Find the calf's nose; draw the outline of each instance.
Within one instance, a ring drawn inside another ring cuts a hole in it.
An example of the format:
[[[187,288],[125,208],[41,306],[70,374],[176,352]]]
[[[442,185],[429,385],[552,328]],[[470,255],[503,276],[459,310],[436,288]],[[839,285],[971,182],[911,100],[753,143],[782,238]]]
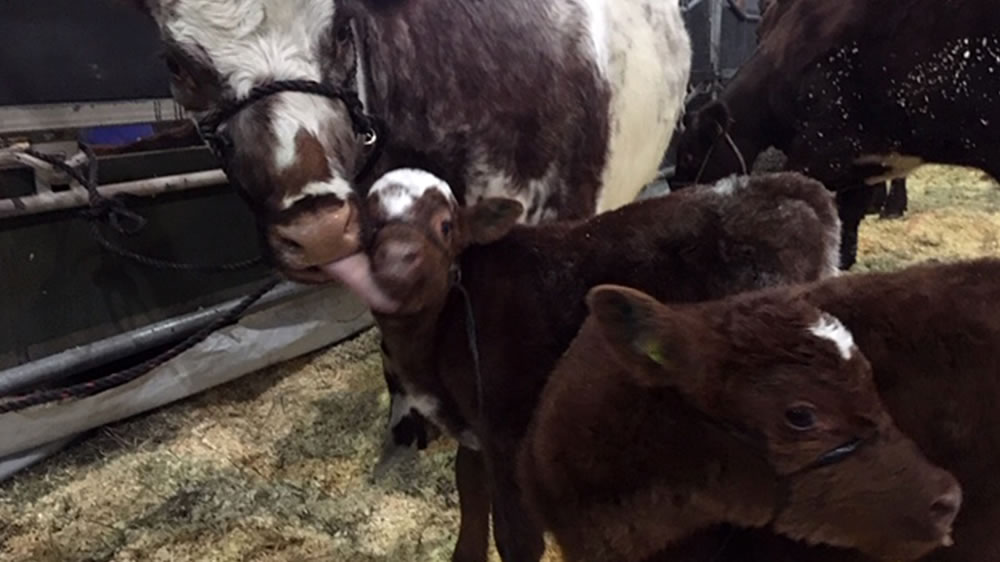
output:
[[[413,242],[403,241],[386,241],[380,245],[376,252],[373,266],[380,276],[391,278],[401,281],[408,281],[413,279],[423,264],[424,260],[424,254],[421,245]]]
[[[936,498],[932,503],[930,507],[930,514],[933,522],[941,531],[946,533],[950,531],[952,525],[962,505],[962,492],[958,483],[953,480],[950,481],[945,492]]]
[[[290,223],[275,225],[270,229],[269,242],[277,253],[303,267],[326,264],[340,259],[358,251],[360,247],[359,227],[354,219],[352,208],[348,203],[333,209],[328,208],[297,216]]]

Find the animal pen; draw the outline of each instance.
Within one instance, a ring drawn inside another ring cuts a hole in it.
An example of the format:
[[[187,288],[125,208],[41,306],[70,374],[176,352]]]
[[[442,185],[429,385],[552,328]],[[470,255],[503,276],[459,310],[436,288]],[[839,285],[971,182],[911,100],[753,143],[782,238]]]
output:
[[[340,286],[309,287],[281,281],[234,322],[226,322],[248,294],[258,294],[273,283],[270,270],[258,261],[257,236],[250,213],[228,185],[211,152],[201,144],[96,158],[97,194],[43,156],[48,154],[80,166],[88,160],[77,149],[78,138],[107,143],[130,141],[182,122],[188,116],[171,98],[152,23],[113,0],[87,2],[10,0],[0,7],[0,29],[8,46],[0,52],[0,308],[0,399],[50,390],[52,402],[37,408],[0,401],[0,480],[54,453],[85,431],[162,406],[263,368],[336,343],[370,327],[373,319],[361,303]],[[715,95],[754,49],[757,1],[691,0],[686,3],[686,18],[694,49],[690,105]],[[198,342],[142,375],[146,363],[187,339]],[[669,178],[672,151],[667,151],[663,176]],[[136,260],[136,254],[169,263]],[[101,380],[100,393],[86,384]]]

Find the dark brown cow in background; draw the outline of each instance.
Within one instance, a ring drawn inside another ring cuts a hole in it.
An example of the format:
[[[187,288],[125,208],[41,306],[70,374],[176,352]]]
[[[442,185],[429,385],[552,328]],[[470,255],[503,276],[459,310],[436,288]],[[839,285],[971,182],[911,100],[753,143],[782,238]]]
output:
[[[762,290],[708,303],[665,306],[627,289],[600,289],[590,296],[591,316],[547,384],[522,451],[521,482],[551,530],[563,535],[569,553],[586,544],[620,553],[590,560],[640,560],[640,554],[683,537],[714,518],[752,527],[771,522],[769,528],[793,538],[857,547],[869,553],[909,560],[924,547],[946,544],[944,534],[952,527],[954,544],[919,558],[923,562],[1000,561],[1000,480],[1000,412],[995,403],[1000,391],[1000,259],[982,259],[950,264],[926,264],[891,273],[847,275],[803,285]],[[734,546],[716,551],[714,561],[765,562],[872,561],[856,552],[835,553],[784,543],[760,533],[744,532]],[[813,484],[827,480],[833,489],[800,489],[794,476],[786,497],[768,471],[793,472],[832,447],[841,462],[815,468]],[[905,442],[910,438],[929,461],[955,475],[963,490],[960,512],[951,526],[958,499]],[[657,562],[688,562],[668,549]],[[891,429],[877,413],[883,406],[899,430]],[[766,468],[750,452],[756,446],[770,462]],[[835,447],[858,436],[866,444]]]
[[[870,186],[903,176],[922,163],[942,163],[976,167],[1000,179],[1000,111],[1000,11],[988,0],[945,2],[938,0],[780,0],[769,7],[761,23],[761,45],[724,90],[721,98],[691,115],[678,145],[675,187],[694,181],[709,181],[739,171],[770,145],[788,154],[788,169],[805,172],[837,192],[843,226],[842,267],[850,267],[855,261],[857,229],[871,198]]]

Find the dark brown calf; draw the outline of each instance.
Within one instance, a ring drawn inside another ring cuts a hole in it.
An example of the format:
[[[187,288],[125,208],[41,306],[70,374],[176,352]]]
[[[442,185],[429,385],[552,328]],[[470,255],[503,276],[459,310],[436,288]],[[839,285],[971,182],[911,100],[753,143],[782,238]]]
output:
[[[809,284],[753,292],[709,303],[669,307],[628,289],[599,288],[589,298],[592,314],[547,385],[524,445],[519,467],[522,486],[571,560],[638,560],[695,531],[710,534],[700,542],[715,547],[717,562],[909,560],[944,562],[1000,560],[1000,539],[994,530],[1000,517],[1000,412],[995,405],[1000,389],[1000,260],[985,259],[948,265],[923,265],[894,273],[845,276]],[[778,540],[764,532],[739,532],[732,546],[723,544],[727,533],[710,532],[720,520],[747,527],[764,526],[792,538],[861,549],[836,552]],[[856,438],[864,440],[837,463],[788,476]],[[958,505],[953,547],[927,550],[943,543]],[[667,549],[655,559],[664,562],[689,559]],[[960,481],[964,495],[962,502],[952,480],[923,458]]]
[[[634,203],[585,221],[533,227],[514,225],[522,209],[516,201],[489,198],[474,206],[460,209],[445,182],[425,172],[398,169],[377,181],[370,194],[368,212],[374,227],[370,249],[372,271],[359,273],[353,286],[371,302],[382,333],[386,377],[398,380],[404,392],[393,397],[393,427],[417,412],[460,440],[460,467],[476,469],[476,449],[483,453],[489,470],[490,495],[461,483],[477,482],[459,472],[464,520],[456,558],[484,561],[489,503],[492,498],[498,548],[505,560],[535,560],[542,550],[541,533],[523,513],[514,473],[514,456],[544,381],[586,317],[585,294],[592,285],[611,282],[635,284],[668,301],[700,301],[754,288],[823,277],[836,271],[838,224],[831,197],[820,184],[797,174],[729,178],[706,190],[692,190]],[[480,408],[463,298],[453,287],[458,274],[471,299],[481,363],[483,404]]]

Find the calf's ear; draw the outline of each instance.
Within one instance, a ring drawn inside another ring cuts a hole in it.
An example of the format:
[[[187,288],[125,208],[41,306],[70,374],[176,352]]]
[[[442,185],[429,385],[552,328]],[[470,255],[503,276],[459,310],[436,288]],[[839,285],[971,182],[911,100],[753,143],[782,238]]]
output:
[[[673,386],[682,391],[696,392],[700,369],[697,362],[695,342],[699,334],[698,323],[685,314],[672,310],[646,293],[626,287],[614,285],[598,285],[590,290],[586,298],[591,317],[595,321],[605,340],[618,356],[630,365],[630,372],[642,383],[660,386]]]
[[[523,211],[523,205],[516,200],[504,198],[484,198],[472,207],[463,209],[464,227],[467,233],[467,243],[472,244],[487,244],[498,240],[507,234],[512,229],[519,219]]]

